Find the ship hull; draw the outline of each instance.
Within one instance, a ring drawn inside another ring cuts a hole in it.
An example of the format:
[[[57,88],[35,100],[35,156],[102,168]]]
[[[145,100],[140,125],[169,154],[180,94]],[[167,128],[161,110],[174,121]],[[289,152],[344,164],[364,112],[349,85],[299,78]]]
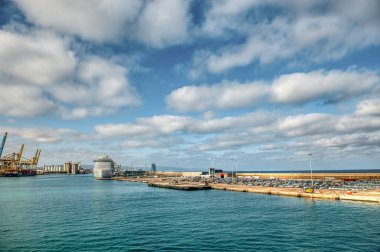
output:
[[[94,169],[93,174],[94,172],[94,177],[99,180],[106,179],[111,179],[112,175],[112,170],[110,169]]]

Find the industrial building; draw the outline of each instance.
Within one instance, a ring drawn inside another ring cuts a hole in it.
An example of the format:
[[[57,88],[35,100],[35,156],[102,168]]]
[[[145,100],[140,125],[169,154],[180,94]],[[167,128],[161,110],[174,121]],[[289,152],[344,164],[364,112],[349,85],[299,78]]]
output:
[[[43,170],[44,173],[65,173],[64,166],[62,165],[44,165]]]
[[[73,161],[69,161],[64,164],[64,171],[68,174],[78,174],[81,169],[81,164],[80,162],[76,163],[71,162]]]

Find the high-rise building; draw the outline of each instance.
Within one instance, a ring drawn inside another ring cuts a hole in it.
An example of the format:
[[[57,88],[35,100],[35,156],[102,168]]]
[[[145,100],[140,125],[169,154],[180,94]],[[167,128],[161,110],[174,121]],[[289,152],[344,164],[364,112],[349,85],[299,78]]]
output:
[[[151,165],[151,171],[154,171],[155,173],[156,169],[156,165],[157,164],[153,163]]]

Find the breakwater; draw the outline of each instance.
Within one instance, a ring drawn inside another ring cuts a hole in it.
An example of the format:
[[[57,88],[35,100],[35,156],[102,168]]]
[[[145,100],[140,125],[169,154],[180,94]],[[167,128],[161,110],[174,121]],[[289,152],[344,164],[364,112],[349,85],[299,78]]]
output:
[[[356,201],[380,203],[380,189],[368,190],[358,190],[354,191],[350,190],[345,190],[323,189],[315,190],[314,193],[307,193],[301,188],[287,188],[264,186],[253,186],[238,184],[214,183],[208,183],[207,185],[203,183],[186,181],[179,181],[175,179],[149,178],[126,178],[116,177],[115,180],[146,183],[152,187],[157,187],[169,189],[186,190],[198,190],[211,189],[253,193],[274,195],[296,197],[312,198],[317,199],[340,200]]]
[[[196,190],[204,190],[211,189],[211,186],[207,184],[202,183],[204,184],[184,183],[180,183],[162,182],[152,182],[148,183],[148,185],[153,187],[157,187],[170,189],[183,190],[189,191]]]
[[[294,188],[287,188],[265,187],[258,187],[238,185],[212,184],[211,187],[212,189],[233,191],[242,192],[247,192],[265,194],[285,196],[299,197],[312,198],[324,199],[337,200],[343,200],[360,201],[369,202],[380,203],[380,192],[372,191],[374,192],[363,192],[341,191],[336,191],[327,189],[314,191],[316,193],[305,193],[302,189]]]

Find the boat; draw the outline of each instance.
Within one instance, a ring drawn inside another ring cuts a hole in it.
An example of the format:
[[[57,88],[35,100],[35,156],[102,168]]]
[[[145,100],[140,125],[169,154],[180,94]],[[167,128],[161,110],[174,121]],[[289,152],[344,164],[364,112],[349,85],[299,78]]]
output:
[[[105,155],[101,155],[103,156],[99,156],[93,161],[94,163],[94,170],[93,168],[94,177],[99,180],[106,179],[111,179],[111,178],[113,174],[113,167],[114,163],[112,159],[109,156]]]

